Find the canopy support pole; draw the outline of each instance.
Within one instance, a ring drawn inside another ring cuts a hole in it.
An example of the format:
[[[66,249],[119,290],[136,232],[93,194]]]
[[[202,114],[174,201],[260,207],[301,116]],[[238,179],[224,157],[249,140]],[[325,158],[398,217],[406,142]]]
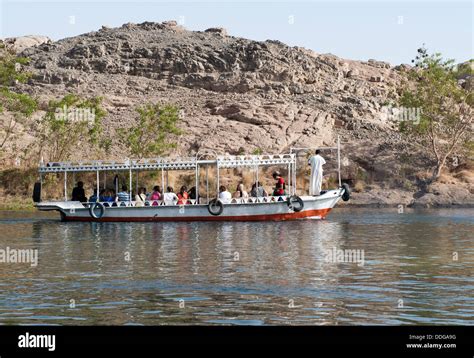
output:
[[[298,154],[299,153],[295,152],[295,155],[293,167],[293,175],[294,179],[293,183],[294,187],[293,192],[294,195],[297,195],[297,183],[296,179],[297,165]]]
[[[115,194],[116,195],[118,194],[119,178],[117,173],[114,178]]]
[[[137,169],[136,176],[136,192],[138,196],[139,184],[139,172]]]
[[[97,169],[96,176],[96,181],[97,179],[96,188],[96,202],[99,202],[99,189],[100,191],[99,186],[100,188],[99,179],[99,172]]]
[[[220,185],[219,174],[219,164],[218,161],[216,165],[217,171],[217,187],[216,196],[218,199],[219,195],[219,189]]]
[[[131,165],[130,163],[129,172],[129,201],[131,205],[132,197],[132,172]]]
[[[64,197],[65,201],[69,200],[67,198],[67,171],[65,171],[64,174]]]
[[[337,151],[338,169],[338,175],[339,187],[341,187],[341,172],[340,155],[340,136],[338,136],[337,143]]]
[[[259,189],[258,191],[259,187],[258,185],[259,179],[259,172],[258,165],[256,165],[256,193],[258,198],[259,196]]]
[[[208,176],[209,170],[209,166],[207,163],[206,168],[206,189],[207,203],[209,203],[209,183]]]
[[[162,167],[161,174],[161,188],[163,192],[165,192],[164,183],[164,170]],[[160,195],[161,197],[161,192]]]
[[[198,203],[199,193],[199,166],[196,162],[195,180],[195,187],[196,203]]]
[[[288,184],[287,182],[288,187],[288,191],[290,196],[292,195],[291,184],[291,167],[289,163],[288,165],[288,169],[287,167],[288,173]]]

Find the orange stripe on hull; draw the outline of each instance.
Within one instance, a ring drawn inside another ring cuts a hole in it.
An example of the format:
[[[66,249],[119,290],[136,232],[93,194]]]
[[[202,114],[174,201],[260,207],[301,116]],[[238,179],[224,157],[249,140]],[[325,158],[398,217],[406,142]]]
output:
[[[105,222],[175,222],[198,221],[240,221],[238,222],[247,221],[283,221],[299,219],[318,216],[324,218],[330,212],[331,208],[324,209],[310,210],[299,212],[280,214],[275,214],[240,216],[213,216],[191,217],[115,217],[96,219],[89,217],[66,216],[62,219],[66,221]]]

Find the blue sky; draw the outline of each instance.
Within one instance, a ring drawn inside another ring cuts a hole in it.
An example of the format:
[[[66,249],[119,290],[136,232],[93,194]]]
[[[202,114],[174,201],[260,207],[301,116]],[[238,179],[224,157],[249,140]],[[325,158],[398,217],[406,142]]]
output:
[[[55,40],[99,29],[102,25],[117,26],[130,22],[177,20],[190,30],[204,30],[210,27],[225,27],[230,35],[244,37],[256,40],[276,39],[293,46],[302,46],[320,53],[331,53],[344,58],[363,60],[371,58],[387,61],[393,64],[408,63],[414,56],[418,47],[424,42],[430,51],[441,52],[444,56],[461,62],[474,57],[473,50],[473,1],[419,1],[328,1],[308,0],[300,2],[280,1],[262,1],[258,2],[244,1],[210,1],[206,2],[190,0],[178,2],[145,0],[132,2],[123,0],[81,1],[0,0],[0,37],[8,37],[35,34],[48,36]]]

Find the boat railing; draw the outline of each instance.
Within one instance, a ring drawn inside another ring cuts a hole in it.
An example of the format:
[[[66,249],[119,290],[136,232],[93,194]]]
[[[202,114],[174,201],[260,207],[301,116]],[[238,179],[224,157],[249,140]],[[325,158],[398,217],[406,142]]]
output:
[[[237,198],[233,198],[223,203],[226,204],[250,204],[265,203],[278,202],[285,201],[287,200],[287,196],[267,196],[263,197],[259,197]]]
[[[175,200],[171,201],[159,200],[145,200],[144,202],[132,201],[98,201],[97,203],[104,205],[106,207],[110,207],[114,208],[119,207],[138,207],[161,206],[166,206],[175,205],[179,206],[184,205],[198,205],[197,200],[193,199],[186,199],[186,203],[182,204]],[[97,202],[87,202],[82,204],[88,207],[89,206],[94,204]]]
[[[85,207],[89,207],[97,203],[101,204],[108,208],[133,207],[143,207],[166,206],[176,206],[203,205],[207,205],[207,203],[199,202],[195,199],[187,199],[185,203],[179,203],[175,200],[171,201],[159,200],[145,200],[144,202],[130,201],[115,201],[111,202],[107,201],[90,202],[86,202],[82,203]],[[220,200],[225,204],[255,204],[264,203],[281,202],[287,200],[288,196],[284,195],[280,196],[251,197],[245,198],[234,198],[226,200]]]

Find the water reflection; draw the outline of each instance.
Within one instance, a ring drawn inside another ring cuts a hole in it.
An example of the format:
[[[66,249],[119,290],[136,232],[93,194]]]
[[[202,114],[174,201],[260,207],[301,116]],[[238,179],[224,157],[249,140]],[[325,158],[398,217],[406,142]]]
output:
[[[339,210],[323,221],[313,220],[273,223],[60,223],[55,217],[24,214],[0,213],[0,247],[35,248],[39,249],[39,264],[36,268],[23,264],[0,264],[0,324],[263,324],[470,324],[474,310],[473,298],[474,247],[471,237],[474,226],[471,210],[423,211],[400,215],[395,211]],[[350,262],[332,263],[325,260],[327,250],[364,250],[366,263],[362,266]]]

